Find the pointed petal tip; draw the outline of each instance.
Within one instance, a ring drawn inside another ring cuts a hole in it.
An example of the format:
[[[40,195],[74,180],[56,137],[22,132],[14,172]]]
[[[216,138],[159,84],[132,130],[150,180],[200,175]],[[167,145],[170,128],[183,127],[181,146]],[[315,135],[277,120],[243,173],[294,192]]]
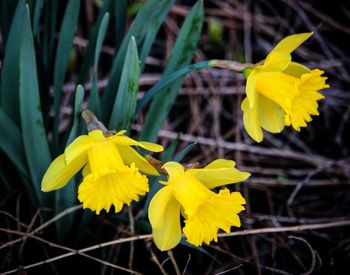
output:
[[[242,171],[243,172],[241,172],[243,176],[244,174],[245,179],[243,179],[243,181],[247,180],[251,175],[251,173]]]

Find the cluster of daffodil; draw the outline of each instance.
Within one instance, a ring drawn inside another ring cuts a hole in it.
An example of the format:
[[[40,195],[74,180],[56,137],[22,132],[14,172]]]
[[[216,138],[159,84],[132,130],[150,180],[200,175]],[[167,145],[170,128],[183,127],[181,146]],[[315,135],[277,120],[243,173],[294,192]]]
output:
[[[236,170],[234,160],[217,159],[203,168],[191,168],[186,170],[179,162],[166,162],[160,170],[167,176],[167,180],[159,182],[165,186],[155,194],[151,201],[148,212],[149,219],[152,226],[154,240],[159,249],[168,250],[176,246],[180,241],[183,233],[189,243],[198,246],[216,240],[219,229],[229,233],[232,226],[241,227],[240,219],[238,215],[244,208],[245,200],[239,192],[231,192],[225,187],[216,193],[212,189],[247,180],[250,174]],[[109,211],[113,204],[116,213],[121,211],[124,204],[129,205],[148,192],[149,188],[147,175],[159,175],[159,171],[131,146],[137,146],[153,152],[159,152],[163,150],[162,146],[153,143],[136,141],[124,135],[125,131],[112,134],[98,130],[94,130],[85,135],[79,136],[51,164],[42,180],[42,190],[46,192],[62,188],[77,173],[82,170],[83,179],[78,189],[78,198],[84,208],[88,208],[99,214],[102,209]],[[247,67],[243,72],[247,78],[247,95],[242,104],[244,115],[244,125],[249,135],[259,143],[263,138],[262,128],[273,133],[281,132],[284,126],[291,126],[298,131],[311,121],[311,115],[317,115],[317,100],[324,98],[318,91],[329,86],[325,82],[326,78],[321,76],[324,72],[318,69],[311,70],[300,64],[291,61],[290,53],[313,34],[305,33],[286,37],[273,49],[262,64]],[[181,229],[181,215],[184,221]]]

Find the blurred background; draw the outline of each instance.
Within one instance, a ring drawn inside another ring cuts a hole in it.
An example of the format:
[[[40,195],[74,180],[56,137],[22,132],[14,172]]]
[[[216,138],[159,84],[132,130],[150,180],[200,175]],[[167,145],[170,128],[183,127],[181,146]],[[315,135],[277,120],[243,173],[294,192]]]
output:
[[[245,96],[245,80],[243,76],[227,69],[209,68],[187,74],[176,91],[176,100],[165,107],[168,111],[164,121],[157,121],[158,129],[143,130],[154,122],[146,117],[157,108],[148,105],[130,122],[129,129],[132,137],[158,142],[169,149],[162,155],[154,155],[162,160],[177,159],[186,164],[197,163],[204,165],[217,158],[235,159],[238,169],[253,173],[249,180],[230,187],[241,192],[247,201],[246,210],[241,214],[242,228],[233,230],[279,227],[337,222],[350,219],[350,130],[350,70],[350,3],[346,0],[321,1],[283,0],[204,0],[203,28],[198,31],[198,43],[184,64],[179,63],[172,68],[212,59],[220,59],[254,63],[263,60],[271,49],[284,37],[291,34],[311,31],[315,34],[292,54],[293,60],[312,68],[319,68],[325,71],[330,88],[322,91],[326,98],[320,102],[318,117],[299,133],[287,127],[281,134],[274,135],[264,132],[264,142],[257,144],[245,132],[242,120],[241,102]],[[220,238],[218,242],[198,249],[183,243],[169,253],[161,253],[150,240],[139,240],[96,249],[88,254],[95,259],[73,255],[51,263],[43,262],[70,251],[66,248],[78,249],[120,238],[151,233],[146,214],[149,197],[119,214],[105,213],[98,216],[74,206],[78,204],[74,188],[69,189],[70,199],[57,198],[55,194],[43,194],[48,203],[32,199],[24,172],[19,172],[20,168],[5,145],[0,150],[0,243],[0,272],[13,270],[19,274],[82,274],[118,274],[122,272],[149,274],[346,274],[350,268],[350,235],[349,226],[312,230],[248,235]],[[123,45],[123,40],[135,18],[149,1],[82,1],[74,6],[73,1],[53,1],[27,0],[37,69],[38,87],[45,133],[48,141],[51,159],[61,154],[80,110],[75,107],[77,83],[84,86],[84,96],[78,101],[82,109],[94,107],[90,100],[93,88],[103,98],[109,85],[117,52]],[[171,1],[159,1],[159,9],[163,8],[164,17],[150,14],[145,29],[150,30],[140,44],[136,38],[142,66],[139,81],[137,100],[162,79],[170,58],[182,25],[197,1]],[[3,91],[17,88],[6,75],[16,76],[6,64],[6,55],[17,40],[9,35],[19,1],[5,0],[0,3],[1,12],[0,39],[1,80],[2,94],[1,107],[16,125],[16,110]],[[93,62],[97,32],[106,11],[109,15],[104,39],[102,38],[98,62]],[[65,14],[67,29],[73,29],[71,39],[61,36]],[[74,135],[86,132],[80,122]],[[64,218],[44,223],[63,212]],[[37,239],[27,237],[35,228]],[[31,269],[21,268],[34,263],[39,264]],[[56,90],[60,95],[60,100],[55,102]],[[34,78],[28,69],[26,78]],[[101,120],[108,126],[108,120],[102,116]],[[24,130],[23,119],[18,131]],[[63,246],[66,250],[54,246],[53,243]],[[68,60],[63,65],[56,60]],[[10,127],[1,120],[2,127]],[[102,99],[101,109],[106,108]]]

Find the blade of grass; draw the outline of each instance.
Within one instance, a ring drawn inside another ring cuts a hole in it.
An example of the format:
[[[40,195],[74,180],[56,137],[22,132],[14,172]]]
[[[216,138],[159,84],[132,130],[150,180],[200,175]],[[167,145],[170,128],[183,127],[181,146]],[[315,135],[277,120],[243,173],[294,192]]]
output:
[[[116,96],[117,90],[116,88],[119,84],[122,70],[123,62],[129,42],[132,36],[134,37],[137,45],[140,46],[144,40],[152,24],[159,26],[153,30],[158,29],[164,20],[174,1],[175,0],[149,0],[144,4],[142,8],[138,13],[132,24],[119,49],[117,54],[114,59],[109,80],[102,99],[103,109],[103,121],[107,121],[110,116]],[[145,60],[140,60],[142,67]],[[153,41],[148,40],[148,43],[153,43]]]
[[[73,39],[77,26],[80,7],[80,0],[70,0],[67,5],[61,27],[58,39],[57,51],[56,53],[54,69],[54,110],[55,114],[54,121],[54,136],[55,144],[58,145],[58,131],[60,116],[61,94],[66,72],[68,65],[70,54],[72,47]]]
[[[171,55],[167,66],[164,72],[164,77],[184,66],[188,65],[191,61],[199,39],[203,22],[203,5],[202,1],[198,1],[186,18],[182,26]],[[175,101],[176,97],[185,77],[180,77],[165,89],[167,90],[154,97],[146,117],[145,122],[140,137],[141,140],[145,140],[152,141],[156,140],[158,131],[160,130],[171,108]]]
[[[76,183],[74,178],[72,178],[67,185],[63,188],[55,192],[55,214],[57,215],[66,209],[76,204]],[[67,146],[76,138],[78,133],[79,119],[80,111],[84,96],[84,88],[80,85],[77,86],[74,107],[73,123],[67,140],[66,145]],[[61,219],[56,222],[56,228],[58,240],[63,241],[71,230],[71,228],[73,223],[74,213],[68,215]]]
[[[20,126],[19,105],[19,55],[20,47],[21,31],[23,24],[24,16],[25,18],[26,9],[24,0],[19,0],[13,19],[5,49],[5,54],[2,68],[1,73],[1,84],[0,88],[1,94],[1,105],[4,111],[17,126]]]
[[[121,79],[118,89],[116,100],[115,100],[110,119],[109,126],[110,129],[129,129],[131,123],[134,117],[136,106],[138,87],[138,83],[140,75],[140,68],[137,48],[135,39],[132,36],[129,44],[128,49],[125,56]]]
[[[100,117],[101,110],[100,99],[99,97],[97,83],[98,79],[98,67],[99,59],[104,39],[106,34],[107,28],[109,21],[109,13],[106,13],[103,18],[100,25],[96,42],[96,43],[93,68],[93,76],[92,87],[90,96],[89,101],[89,109],[98,117]]]
[[[28,10],[25,17],[21,35],[19,69],[20,67],[19,82],[20,116],[21,116],[22,135],[25,153],[31,177],[38,200],[41,205],[49,206],[49,196],[41,192],[41,180],[44,173],[50,162],[50,154],[45,131],[43,124],[43,120],[39,95],[39,90],[37,78],[37,69],[34,50],[33,37]]]

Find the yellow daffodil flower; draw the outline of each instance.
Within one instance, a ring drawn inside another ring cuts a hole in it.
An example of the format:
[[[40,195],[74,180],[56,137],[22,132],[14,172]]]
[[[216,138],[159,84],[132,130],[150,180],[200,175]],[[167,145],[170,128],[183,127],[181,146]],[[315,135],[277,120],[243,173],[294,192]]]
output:
[[[301,64],[291,61],[291,53],[313,34],[311,33],[302,33],[289,36],[279,42],[268,55],[263,64],[246,68],[244,73],[247,77],[246,92],[247,96],[242,103],[243,117],[244,126],[248,133],[255,141],[260,142],[263,140],[263,133],[262,128],[267,131],[273,133],[278,133],[282,131],[285,126],[292,126],[296,131],[300,131],[300,127],[306,127],[308,122],[312,120],[311,115],[318,115],[318,105],[317,101],[325,97],[317,91],[330,87],[326,83],[327,78],[322,76],[324,72],[318,69],[311,70]]]
[[[154,152],[158,152],[163,150],[162,146],[156,144],[145,142],[139,142],[123,135],[126,131],[121,131],[114,135],[105,137],[101,130],[94,130],[85,135],[78,136],[66,149],[64,153],[56,158],[51,164],[45,174],[42,181],[42,190],[46,192],[62,188],[79,170],[83,168],[83,180],[78,189],[78,200],[83,203],[83,208],[88,208],[99,214],[102,209],[106,209],[107,213],[113,204],[116,213],[122,210],[123,204],[130,205],[131,201],[138,201],[138,196],[143,195],[149,191],[148,180],[146,176],[141,174],[140,171],[151,175],[158,175],[157,170],[131,146],[138,146]]]
[[[219,229],[230,232],[231,226],[235,226],[240,227],[240,220],[237,214],[245,209],[242,205],[246,203],[244,199],[239,192],[230,192],[226,187],[218,193],[213,192],[210,189],[232,183],[240,182],[246,180],[250,175],[249,173],[240,171],[234,168],[235,164],[232,160],[218,159],[201,169],[189,169],[185,171],[184,167],[180,164],[175,162],[167,162],[163,166],[168,175],[168,181],[160,183],[167,185],[155,194],[150,203],[148,214],[150,222],[152,226],[154,241],[158,248],[163,251],[171,249],[179,243],[182,235],[180,220],[180,212],[185,220],[185,224],[183,232],[189,243],[198,246],[204,243],[208,244],[213,240],[217,241],[217,233]]]

